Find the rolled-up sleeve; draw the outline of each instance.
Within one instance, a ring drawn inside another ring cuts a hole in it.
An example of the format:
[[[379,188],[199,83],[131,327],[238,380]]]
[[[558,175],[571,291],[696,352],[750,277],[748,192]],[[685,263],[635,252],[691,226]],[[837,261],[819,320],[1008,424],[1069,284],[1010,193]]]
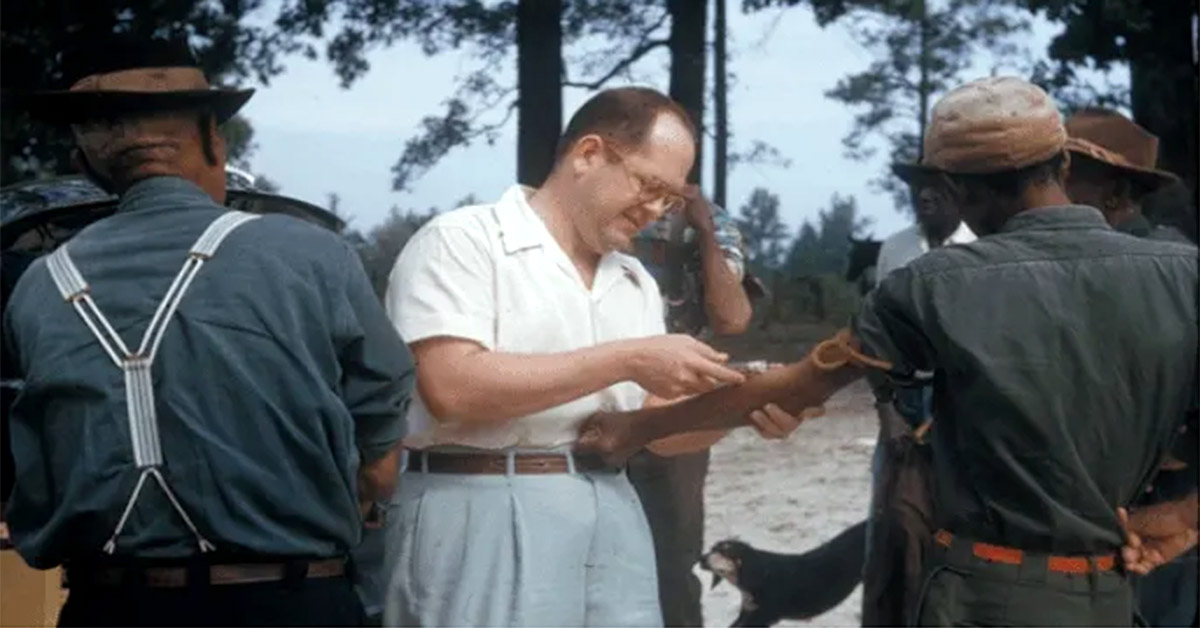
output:
[[[745,247],[742,235],[735,222],[724,209],[714,205],[713,218],[716,240],[724,255],[727,266],[736,276],[739,281],[745,278]]]
[[[355,421],[356,439],[364,461],[374,461],[394,448],[405,435],[404,417],[413,391],[415,374],[413,361],[409,349],[393,328],[356,254],[347,246],[344,279],[344,311],[349,314],[351,334],[340,346],[339,359],[342,369],[342,397]]]
[[[918,371],[932,371],[934,362],[933,348],[921,322],[920,315],[922,309],[917,302],[919,287],[919,281],[908,268],[901,268],[885,277],[877,288],[868,294],[858,314],[852,322],[852,334],[860,342],[863,354],[889,362],[893,365],[891,375],[909,377]]]
[[[409,344],[434,337],[455,337],[477,342],[489,350],[494,349],[495,309],[494,268],[482,236],[464,227],[439,225],[435,222],[427,225],[413,237],[400,255],[391,273],[386,297],[387,313],[398,332]]]

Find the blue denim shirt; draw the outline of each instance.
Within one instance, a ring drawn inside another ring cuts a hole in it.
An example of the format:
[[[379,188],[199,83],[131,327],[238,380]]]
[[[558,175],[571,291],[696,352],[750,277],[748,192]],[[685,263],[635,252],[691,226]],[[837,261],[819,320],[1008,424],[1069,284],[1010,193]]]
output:
[[[270,214],[239,227],[201,269],[169,324],[152,370],[160,437],[166,462],[163,471],[186,510],[221,553],[323,557],[344,555],[359,543],[361,525],[355,484],[361,457],[376,459],[400,440],[414,372],[407,348],[390,324],[353,250],[333,233],[291,217]],[[123,377],[72,307],[59,296],[42,257],[21,276],[7,310],[3,328],[26,385],[11,410],[11,439],[17,479],[7,516],[14,543],[25,560],[39,569],[99,555],[140,475],[132,460]],[[199,234],[225,210],[196,186],[179,178],[159,177],[137,183],[122,197],[117,213],[84,229],[66,245],[98,306],[127,344],[135,346]],[[117,544],[119,554],[147,557],[182,557],[196,552],[196,541],[157,486],[144,489]]]

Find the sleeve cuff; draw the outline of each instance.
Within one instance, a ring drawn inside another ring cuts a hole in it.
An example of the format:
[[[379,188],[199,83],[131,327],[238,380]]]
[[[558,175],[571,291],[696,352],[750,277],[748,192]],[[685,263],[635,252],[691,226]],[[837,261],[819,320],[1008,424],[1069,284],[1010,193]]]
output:
[[[402,315],[395,322],[396,328],[401,337],[410,345],[419,341],[435,337],[456,337],[477,342],[489,350],[494,350],[494,336],[491,324],[474,318],[456,314],[442,314],[424,316]]]

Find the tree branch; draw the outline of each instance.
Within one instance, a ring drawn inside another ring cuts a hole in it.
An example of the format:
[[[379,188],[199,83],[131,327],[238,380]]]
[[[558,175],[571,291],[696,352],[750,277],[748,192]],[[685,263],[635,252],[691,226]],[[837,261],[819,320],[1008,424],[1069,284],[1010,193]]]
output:
[[[590,90],[597,90],[616,76],[626,70],[636,62],[649,53],[658,48],[667,46],[669,41],[665,39],[648,40],[638,47],[627,57],[618,63],[599,79],[591,82],[577,82],[564,78],[561,84],[565,87],[583,88]]]

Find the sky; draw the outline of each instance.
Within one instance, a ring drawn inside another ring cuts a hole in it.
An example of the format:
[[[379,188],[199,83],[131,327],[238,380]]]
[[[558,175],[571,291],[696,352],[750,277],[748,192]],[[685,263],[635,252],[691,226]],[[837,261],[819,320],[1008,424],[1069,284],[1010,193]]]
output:
[[[329,193],[336,193],[352,227],[364,230],[382,221],[393,206],[405,209],[449,208],[471,193],[483,200],[498,198],[515,179],[515,115],[492,146],[481,140],[474,145],[454,150],[405,192],[393,192],[391,169],[423,117],[441,113],[444,101],[454,92],[456,80],[481,64],[467,49],[431,57],[423,55],[416,45],[404,42],[370,53],[371,70],[348,89],[341,88],[330,64],[322,59],[311,61],[298,57],[286,59],[286,71],[259,90],[243,111],[253,124],[257,149],[250,159],[252,170],[281,185],[281,193],[326,206]],[[743,14],[734,1],[728,14],[730,72],[737,77],[729,92],[731,150],[745,150],[757,139],[773,145],[791,165],[738,165],[728,175],[728,204],[735,213],[759,186],[779,195],[781,217],[793,233],[804,220],[814,220],[834,194],[855,196],[862,215],[872,220],[867,232],[882,238],[909,225],[908,217],[895,209],[891,197],[872,190],[868,182],[884,170],[886,150],[867,162],[845,158],[840,140],[852,129],[854,110],[823,96],[842,77],[867,68],[874,56],[854,41],[844,26],[818,27],[810,11],[803,7]],[[635,65],[633,80],[616,80],[610,85],[639,84],[667,90],[669,56],[663,48]],[[1044,51],[1057,27],[1035,19],[1031,33],[1021,39],[1031,50]],[[590,93],[577,89],[564,90],[564,122]],[[974,59],[971,78],[988,74],[992,59]],[[711,180],[710,150],[705,162],[705,190]],[[516,82],[514,53],[508,82]],[[1127,74],[1117,73],[1115,80],[1127,82]]]

